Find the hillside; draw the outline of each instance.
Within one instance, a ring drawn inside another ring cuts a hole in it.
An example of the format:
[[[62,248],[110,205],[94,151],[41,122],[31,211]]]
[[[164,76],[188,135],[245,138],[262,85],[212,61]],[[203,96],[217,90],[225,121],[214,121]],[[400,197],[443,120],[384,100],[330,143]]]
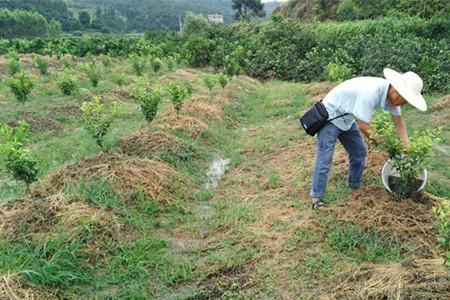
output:
[[[332,0],[328,1],[316,0],[290,0],[278,8],[275,13],[285,17],[303,20],[343,20],[366,19],[370,19],[387,16],[418,16],[424,18],[430,18],[434,16],[447,15],[450,13],[449,0],[436,1],[432,0],[419,1],[377,0],[373,1],[359,0]]]
[[[107,27],[114,31],[120,30],[133,31],[143,31],[151,29],[156,29],[167,28],[173,30],[179,30],[179,17],[184,17],[187,11],[192,11],[196,13],[205,15],[215,13],[223,14],[225,23],[228,24],[233,21],[233,12],[231,6],[231,0],[198,0],[194,1],[186,0],[181,0],[177,1],[173,0],[162,1],[154,0],[73,0],[70,5],[77,11],[84,10],[96,13],[91,16],[96,17]]]

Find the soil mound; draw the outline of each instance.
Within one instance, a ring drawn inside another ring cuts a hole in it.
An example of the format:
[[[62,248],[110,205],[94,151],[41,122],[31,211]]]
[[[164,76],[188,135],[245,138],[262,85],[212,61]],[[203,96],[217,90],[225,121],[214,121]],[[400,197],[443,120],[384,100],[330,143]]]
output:
[[[442,200],[428,194],[424,193],[414,199],[409,199],[401,201],[395,201],[382,187],[368,186],[354,191],[349,197],[348,201],[338,204],[331,209],[336,213],[337,221],[349,222],[369,231],[378,231],[382,238],[395,238],[398,243],[405,246],[408,251],[420,256],[430,257],[438,255],[436,248],[437,242],[437,233],[433,227],[434,219],[432,212],[432,207],[440,204]]]
[[[50,300],[59,299],[54,295],[38,291],[37,289],[25,284],[19,275],[7,274],[0,277],[0,299],[5,300],[25,300],[46,299]]]
[[[443,97],[432,106],[433,111],[440,111],[450,107],[450,95],[447,95]]]
[[[390,299],[450,299],[450,273],[448,267],[445,267],[443,259],[421,259],[423,260],[407,261],[400,264],[387,265],[380,265],[370,264],[361,266],[355,271],[345,273],[338,276],[336,281],[338,285],[330,291],[318,298],[321,299],[371,299],[375,300]]]
[[[106,179],[112,183],[114,192],[119,195],[126,201],[130,201],[139,195],[135,193],[143,193],[148,199],[166,202],[171,202],[185,188],[186,182],[177,172],[168,165],[162,162],[158,161],[116,154],[109,154],[103,153],[74,164],[66,166],[59,171],[50,175],[41,182],[41,186],[35,193],[42,193],[45,195],[53,194],[66,188],[71,185],[77,185],[82,179]]]
[[[47,117],[42,117],[29,115],[25,115],[21,120],[23,120],[27,122],[31,131],[36,132],[59,131],[63,130],[65,127],[63,124],[57,121]],[[14,127],[18,125],[18,120],[13,120],[6,123],[9,125]]]
[[[195,151],[188,144],[178,137],[163,132],[145,133],[141,132],[141,133],[134,134],[124,137],[119,140],[119,147],[124,154],[137,156],[152,159],[150,158],[158,157],[164,160],[170,160],[174,159],[184,161],[195,156]]]
[[[0,206],[0,237],[13,242],[38,240],[39,241],[44,241],[62,234],[67,234],[69,240],[77,240],[81,238],[86,238],[84,231],[79,228],[90,227],[90,242],[86,243],[87,247],[84,251],[98,254],[102,252],[100,249],[104,249],[104,245],[107,240],[118,240],[121,227],[122,227],[113,215],[104,210],[82,202],[68,202],[63,195],[59,194],[42,199],[28,199]]]
[[[182,112],[189,115],[197,116],[201,118],[203,118],[209,121],[221,121],[223,120],[224,112],[221,108],[215,105],[203,103],[201,102],[188,102],[182,107]]]
[[[173,116],[173,115],[154,120],[153,124],[163,130],[169,130],[182,131],[187,133],[193,138],[197,137],[204,131],[208,130],[209,127],[202,121],[192,117],[186,116],[177,115]]]

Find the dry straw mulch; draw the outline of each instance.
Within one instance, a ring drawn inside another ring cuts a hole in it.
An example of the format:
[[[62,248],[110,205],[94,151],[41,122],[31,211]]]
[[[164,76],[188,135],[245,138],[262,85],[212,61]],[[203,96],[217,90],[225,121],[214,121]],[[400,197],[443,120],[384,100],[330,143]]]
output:
[[[167,156],[183,160],[190,158],[188,156],[191,151],[190,146],[183,140],[173,135],[167,133],[161,132],[145,133],[147,132],[139,132],[124,137],[120,139],[118,145],[124,154],[137,156],[151,159],[157,157],[163,158]]]
[[[450,95],[446,95],[437,101],[432,107],[433,110],[436,111],[440,111],[446,109],[450,107]]]
[[[427,258],[433,256],[439,255],[439,250],[436,249],[437,241],[437,231],[433,228],[434,220],[432,212],[432,207],[440,204],[442,200],[427,193],[423,193],[416,196],[416,199],[408,199],[400,201],[395,201],[382,187],[368,186],[359,189],[351,193],[348,200],[337,204],[329,208],[336,213],[337,221],[348,222],[359,226],[368,231],[378,231],[384,239],[393,237],[399,244],[406,245],[409,252]]]
[[[356,270],[339,275],[333,282],[335,284],[332,289],[319,297],[322,300],[331,299],[366,300],[389,300],[387,299],[410,300],[428,299],[439,300],[450,299],[450,272],[447,266],[444,265],[443,259],[423,259],[406,261],[400,264],[384,265],[370,264],[362,265]]]
[[[65,166],[60,170],[48,176],[41,182],[41,186],[36,188],[35,193],[48,195],[53,194],[65,189],[70,185],[76,185],[82,180],[88,179],[93,180],[98,179],[103,180],[107,180],[112,183],[113,191],[120,196],[126,201],[131,201],[138,192],[142,192],[148,199],[165,202],[170,202],[175,199],[178,195],[186,189],[187,181],[183,178],[171,167],[164,162],[141,158],[117,154],[112,154],[102,153],[77,163]]]
[[[215,121],[219,122],[223,120],[224,116],[224,112],[223,109],[216,105],[204,103],[199,101],[189,101],[183,105],[182,109],[182,113],[206,119],[208,121]]]
[[[35,116],[28,114],[22,117],[21,117],[17,120],[12,120],[7,123],[9,125],[14,127],[17,126],[19,120],[23,120],[27,122],[29,126],[31,131],[38,132],[56,131],[60,131],[65,129],[65,125],[59,122],[48,117]]]
[[[35,288],[24,283],[20,276],[13,274],[7,274],[0,276],[0,299],[3,300],[44,300],[44,299],[48,300],[59,299],[55,295],[39,291]]]
[[[118,219],[113,213],[86,203],[80,202],[69,202],[62,194],[58,194],[42,199],[28,199],[17,201],[11,204],[4,204],[0,206],[0,238],[6,239],[13,242],[28,241],[34,240],[39,241],[46,241],[62,234],[66,236],[68,240],[77,240],[80,238],[85,238],[84,233],[79,228],[89,226],[92,235],[91,240],[82,251],[94,254],[103,254],[106,241],[119,240],[123,225],[119,223]]]
[[[202,121],[198,119],[192,117],[180,115],[172,115],[158,119],[153,122],[153,125],[163,130],[169,130],[182,131],[188,133],[191,137],[195,138],[199,136],[203,132],[209,130],[209,126]]]

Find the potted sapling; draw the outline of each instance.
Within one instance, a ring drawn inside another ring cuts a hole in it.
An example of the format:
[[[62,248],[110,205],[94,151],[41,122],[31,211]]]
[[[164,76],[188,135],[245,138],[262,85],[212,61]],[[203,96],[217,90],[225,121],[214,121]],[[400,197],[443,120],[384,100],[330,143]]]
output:
[[[431,161],[432,151],[434,145],[440,142],[440,137],[441,128],[427,129],[415,132],[409,139],[409,145],[408,149],[404,149],[393,125],[389,120],[389,114],[383,114],[375,119],[373,128],[375,129],[376,134],[380,136],[383,142],[378,145],[384,150],[388,152],[390,158],[384,165],[382,171],[382,180],[383,184],[388,191],[393,194],[396,199],[404,199],[410,197],[415,193],[423,190],[427,182],[428,174],[426,169],[429,165]]]

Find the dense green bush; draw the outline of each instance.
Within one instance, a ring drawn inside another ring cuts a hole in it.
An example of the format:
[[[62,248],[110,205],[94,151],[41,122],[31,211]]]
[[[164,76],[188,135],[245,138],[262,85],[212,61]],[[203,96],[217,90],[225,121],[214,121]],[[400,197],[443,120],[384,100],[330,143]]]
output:
[[[60,74],[57,80],[57,84],[61,91],[66,95],[70,95],[75,91],[76,87],[76,80],[75,76],[72,71],[71,71],[67,69],[61,74]]]

